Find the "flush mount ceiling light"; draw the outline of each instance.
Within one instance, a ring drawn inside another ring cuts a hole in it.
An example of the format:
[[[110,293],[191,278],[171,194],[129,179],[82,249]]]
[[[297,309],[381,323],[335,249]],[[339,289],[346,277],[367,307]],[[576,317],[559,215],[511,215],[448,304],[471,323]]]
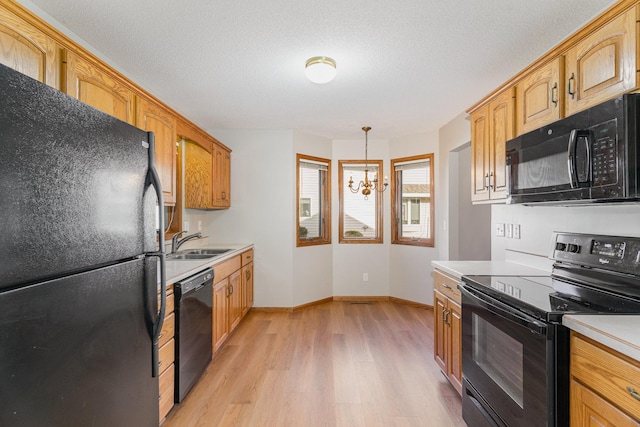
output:
[[[305,72],[306,77],[313,83],[322,84],[329,82],[336,76],[336,62],[330,58],[321,56],[311,58],[306,61]]]

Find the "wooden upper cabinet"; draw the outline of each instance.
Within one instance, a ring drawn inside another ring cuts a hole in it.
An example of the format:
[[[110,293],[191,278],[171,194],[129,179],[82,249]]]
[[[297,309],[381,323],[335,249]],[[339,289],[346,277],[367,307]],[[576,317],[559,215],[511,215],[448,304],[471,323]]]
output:
[[[213,145],[214,155],[214,162],[213,207],[218,208],[226,208],[230,207],[230,150],[218,144],[214,143]]]
[[[506,198],[507,183],[506,170],[506,141],[515,137],[514,114],[515,110],[514,89],[504,91],[489,103],[489,118],[490,120],[489,133],[490,167],[489,176],[490,198],[493,200]]]
[[[213,207],[212,175],[214,167],[214,159],[213,144],[209,141],[195,141],[185,139],[185,208],[206,209]]]
[[[472,171],[471,175],[472,183],[472,201],[488,200],[489,196],[489,188],[488,184],[489,174],[489,106],[487,104],[471,114],[471,144],[472,156],[471,163]]]
[[[230,207],[230,150],[215,139],[186,121],[180,120],[178,124],[178,134],[185,139],[185,207],[200,209],[225,209]]]
[[[132,89],[122,81],[99,66],[69,50],[66,54],[66,92],[77,99],[104,112],[131,124],[135,124],[134,93]]]
[[[60,89],[60,68],[61,64],[60,49],[54,40],[20,17],[5,9],[0,7],[0,63],[14,69],[54,88]]]
[[[136,119],[136,126],[144,130],[154,132],[155,138],[155,165],[161,181],[165,205],[175,205],[176,200],[176,118],[171,113],[161,106],[139,96],[137,104]]]
[[[506,199],[506,141],[515,136],[514,117],[514,89],[510,88],[500,93],[486,104],[471,114],[472,171],[471,175],[472,183],[472,202],[489,201]]]
[[[637,88],[637,69],[636,65],[637,55],[637,5],[613,19],[601,28],[580,40],[565,55],[566,100],[565,109],[566,116]]]
[[[563,57],[558,57],[550,62],[526,74],[516,85],[517,112],[517,133],[521,134],[538,128],[563,117],[563,100],[564,94],[563,71]]]

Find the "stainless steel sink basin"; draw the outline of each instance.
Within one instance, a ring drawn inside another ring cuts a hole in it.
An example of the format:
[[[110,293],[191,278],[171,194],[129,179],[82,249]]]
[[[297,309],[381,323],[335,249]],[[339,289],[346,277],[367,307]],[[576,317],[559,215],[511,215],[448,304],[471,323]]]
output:
[[[232,250],[233,249],[219,249],[203,248],[201,249],[190,249],[179,251],[173,254],[167,254],[166,259],[171,261],[176,260],[199,260],[213,258],[217,256],[221,255]]]
[[[200,254],[180,253],[177,253],[173,254],[167,254],[166,259],[171,261],[176,260],[200,260],[205,259],[212,258],[216,255]]]
[[[205,255],[214,256],[223,254],[227,252],[231,251],[231,249],[217,249],[204,248],[200,249],[191,249],[177,252],[180,253],[198,255]]]

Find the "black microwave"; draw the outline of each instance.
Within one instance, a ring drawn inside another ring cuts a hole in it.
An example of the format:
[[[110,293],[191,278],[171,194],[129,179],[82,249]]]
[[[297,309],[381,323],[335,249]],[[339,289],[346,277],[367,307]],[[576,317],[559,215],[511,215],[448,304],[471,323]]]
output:
[[[640,134],[640,94],[628,94],[613,99],[507,141],[506,146],[507,181],[507,204],[565,204],[630,202],[640,200],[640,190],[639,186],[640,164],[638,141]]]

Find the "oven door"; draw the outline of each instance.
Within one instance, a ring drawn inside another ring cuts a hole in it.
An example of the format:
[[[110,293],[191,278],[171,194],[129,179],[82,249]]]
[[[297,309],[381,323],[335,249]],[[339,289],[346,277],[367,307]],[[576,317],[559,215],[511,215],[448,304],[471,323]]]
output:
[[[463,396],[463,416],[468,425],[509,426],[525,427],[554,425],[555,419],[553,400],[555,396],[553,375],[553,351],[550,351],[548,325],[532,318],[466,285],[461,285],[462,301],[462,332],[463,374],[465,385]]]

